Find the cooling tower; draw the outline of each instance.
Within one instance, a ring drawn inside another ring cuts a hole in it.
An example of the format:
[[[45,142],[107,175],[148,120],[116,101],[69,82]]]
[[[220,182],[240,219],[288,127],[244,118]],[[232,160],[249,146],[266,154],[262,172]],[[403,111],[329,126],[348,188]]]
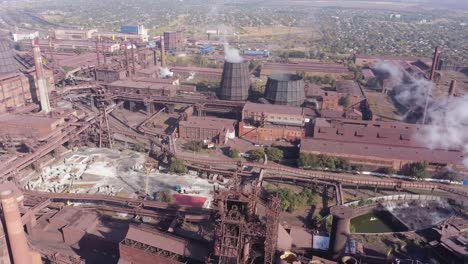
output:
[[[248,99],[250,85],[249,74],[248,62],[236,63],[226,62],[224,64],[221,83],[220,87],[219,94],[220,99],[226,100],[239,101],[244,101]]]
[[[265,93],[265,98],[274,104],[285,105],[297,106],[301,106],[305,99],[304,82],[302,77],[298,75],[290,74],[273,74],[268,77]]]

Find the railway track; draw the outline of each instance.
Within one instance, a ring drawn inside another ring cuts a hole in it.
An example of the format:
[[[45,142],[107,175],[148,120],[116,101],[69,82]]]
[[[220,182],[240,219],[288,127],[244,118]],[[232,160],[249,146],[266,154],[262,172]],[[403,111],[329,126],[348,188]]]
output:
[[[96,194],[55,193],[24,190],[23,194],[25,198],[24,204],[35,208],[40,207],[50,201],[46,206],[49,207],[53,207],[51,203],[67,203],[71,202],[85,208],[89,207],[90,208],[100,210],[154,217],[173,217],[177,215],[181,215],[186,219],[192,221],[201,221],[210,219],[213,210],[204,208],[199,208],[176,205],[150,200],[143,200]]]

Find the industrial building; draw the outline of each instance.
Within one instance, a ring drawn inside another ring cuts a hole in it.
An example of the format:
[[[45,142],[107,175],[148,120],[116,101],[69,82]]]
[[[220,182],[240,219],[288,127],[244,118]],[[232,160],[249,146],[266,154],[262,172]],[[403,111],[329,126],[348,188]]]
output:
[[[209,255],[208,244],[203,242],[180,237],[170,233],[158,231],[150,226],[139,226],[131,225],[124,240],[119,243],[119,248],[120,256],[119,263],[125,264],[128,263],[140,263],[144,264],[157,263],[185,263],[189,261],[203,262]]]
[[[235,138],[236,132],[236,120],[210,117],[206,117],[190,116],[185,120],[179,122],[179,127],[178,129],[179,137],[185,139],[189,140],[204,141],[208,143],[212,142],[218,144],[226,144],[229,139]]]
[[[184,40],[182,32],[178,31],[174,31],[176,32],[164,32],[164,43],[166,50],[171,51],[178,51],[182,50],[185,46],[185,40]]]
[[[344,65],[335,63],[328,63],[313,61],[308,62],[284,63],[278,63],[268,62],[263,64],[261,68],[261,75],[265,77],[274,74],[292,74],[303,73],[307,75],[327,74],[339,76],[340,75],[350,75],[351,73],[348,68]]]
[[[206,81],[213,82],[220,82],[222,75],[222,70],[220,69],[193,67],[174,66],[169,69],[177,76],[180,76],[182,80],[188,81],[193,83]]]
[[[87,40],[92,39],[94,34],[97,33],[97,29],[86,30],[66,29],[59,29],[52,31],[51,36],[51,37],[57,40]]]
[[[451,166],[460,170],[464,171],[463,160],[463,153],[458,149],[447,150],[439,149],[428,149],[422,142],[417,140],[414,136],[417,132],[421,128],[417,125],[395,122],[369,121],[342,119],[332,119],[316,118],[314,125],[313,138],[308,138],[301,141],[301,153],[323,154],[332,156],[348,158],[351,162],[368,166],[372,168],[389,167],[399,170],[405,169],[405,166],[413,162],[428,161],[431,170],[439,169],[445,166]]]
[[[297,75],[287,74],[275,74],[268,77],[265,92],[265,98],[269,101],[274,104],[283,105],[300,106],[304,103],[305,97],[304,82],[301,76]]]
[[[13,56],[13,52],[7,40],[0,40],[0,90],[1,88],[0,97],[0,114],[31,103],[40,101],[40,96],[38,84],[39,84],[38,77],[35,70],[22,72],[19,69],[19,65]],[[54,80],[52,72],[47,70],[41,70],[41,78],[42,78],[50,93],[55,90]]]
[[[291,141],[304,138],[306,134],[305,128],[313,116],[312,110],[300,107],[263,104],[247,102],[242,111],[242,122],[239,123],[239,137],[245,138],[256,141],[261,140],[272,141],[284,139]]]

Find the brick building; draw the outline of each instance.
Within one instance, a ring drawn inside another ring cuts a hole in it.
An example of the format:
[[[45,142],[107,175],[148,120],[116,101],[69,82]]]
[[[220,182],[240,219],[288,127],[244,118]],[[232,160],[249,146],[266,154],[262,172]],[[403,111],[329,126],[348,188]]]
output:
[[[220,82],[222,74],[222,69],[205,68],[197,67],[174,66],[170,69],[176,76],[180,76],[182,80],[193,82],[211,81],[216,82]]]
[[[285,139],[291,141],[305,137],[305,128],[314,114],[311,109],[301,107],[265,104],[259,104],[248,102],[247,101],[242,112],[242,121],[239,125],[239,137],[246,138],[252,140],[264,140],[271,141]]]
[[[235,138],[235,128],[237,121],[229,119],[218,118],[214,117],[207,117],[191,116],[186,120],[179,122],[179,137],[184,139],[200,141],[211,142],[218,144],[224,144],[230,139]]]
[[[38,94],[38,88],[36,84],[36,75],[34,69],[21,72],[18,65],[15,60],[10,46],[6,40],[0,40],[0,113],[3,113],[25,105],[29,103],[35,103],[39,102]],[[45,69],[44,73],[49,91],[50,92],[55,90],[53,73]]]
[[[320,154],[347,158],[354,163],[366,165],[373,168],[386,167],[391,167],[398,170],[403,168],[409,163],[421,161],[427,161],[429,164],[429,169],[434,170],[449,165],[461,171],[466,171],[463,165],[463,153],[457,149],[443,150],[445,149],[429,149],[419,140],[415,136],[421,127],[417,125],[398,122],[369,121],[342,119],[333,119],[317,118],[314,125],[313,138],[305,139],[301,141],[301,152],[305,153]]]
[[[130,225],[125,239],[119,243],[120,255],[119,263],[125,263],[158,264],[163,263],[167,264],[184,263],[202,263],[209,255],[209,244],[199,241],[193,241],[189,239],[178,236],[172,233],[165,233],[149,226],[139,225],[141,226]]]
[[[94,33],[98,32],[97,31],[96,29],[90,30],[84,30],[64,29],[58,29],[53,31],[51,35],[54,39],[61,40],[87,40],[92,38]]]
[[[185,41],[183,38],[182,32],[176,31],[178,32],[164,32],[164,41],[165,49],[169,51],[176,51],[184,49]]]

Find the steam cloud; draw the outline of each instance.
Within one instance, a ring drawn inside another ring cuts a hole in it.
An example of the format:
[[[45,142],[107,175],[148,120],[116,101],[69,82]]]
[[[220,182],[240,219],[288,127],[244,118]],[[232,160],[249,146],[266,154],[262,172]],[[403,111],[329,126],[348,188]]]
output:
[[[160,69],[160,76],[163,78],[169,77],[173,77],[173,72],[171,72],[167,67],[163,67],[161,68]]]
[[[244,60],[241,56],[238,50],[230,46],[226,40],[224,43],[225,60],[232,63],[242,63]]]
[[[468,96],[458,97],[435,98],[430,96],[434,84],[425,78],[414,76],[411,81],[404,81],[404,73],[399,68],[392,64],[387,62],[382,62],[375,66],[377,70],[388,73],[392,79],[398,82],[394,90],[396,101],[410,110],[419,107],[424,108],[426,103],[426,98],[428,98],[428,106],[426,115],[427,125],[423,126],[415,136],[417,140],[429,148],[434,149],[461,150],[464,154],[463,164],[468,169]]]

